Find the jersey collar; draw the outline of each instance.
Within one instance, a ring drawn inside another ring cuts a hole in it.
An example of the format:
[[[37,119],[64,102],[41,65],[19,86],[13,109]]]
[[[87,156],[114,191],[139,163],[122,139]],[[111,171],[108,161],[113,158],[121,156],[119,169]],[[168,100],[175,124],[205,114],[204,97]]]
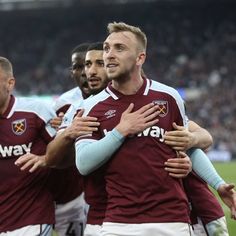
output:
[[[148,93],[151,85],[151,80],[148,79],[143,77],[143,81],[144,81],[142,85],[135,95],[145,95],[145,97]],[[120,98],[124,96],[131,96],[129,95],[125,95],[121,93],[112,87],[111,82],[110,82],[105,90],[106,90],[106,92],[110,94],[110,95],[114,100],[118,100]]]

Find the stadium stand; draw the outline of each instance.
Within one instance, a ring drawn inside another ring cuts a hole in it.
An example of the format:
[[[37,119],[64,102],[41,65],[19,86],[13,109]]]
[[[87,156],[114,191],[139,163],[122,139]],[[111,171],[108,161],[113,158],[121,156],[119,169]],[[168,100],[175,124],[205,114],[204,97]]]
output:
[[[236,159],[236,126],[234,120],[236,116],[236,106],[234,102],[236,85],[236,68],[234,64],[236,60],[236,3],[232,1],[219,1],[189,1],[178,3],[174,1],[166,3],[162,1],[128,4],[103,5],[99,4],[86,6],[77,4],[73,7],[11,11],[0,11],[0,55],[8,58],[13,62],[17,79],[17,93],[21,95],[40,95],[44,94],[51,95],[59,94],[71,88],[71,82],[69,78],[70,50],[79,43],[103,40],[106,33],[106,24],[111,21],[122,21],[139,26],[146,32],[149,40],[148,45],[149,58],[144,67],[149,77],[180,89],[198,91],[197,96],[193,99],[186,98],[189,117],[210,131],[214,138],[214,148],[229,151]]]

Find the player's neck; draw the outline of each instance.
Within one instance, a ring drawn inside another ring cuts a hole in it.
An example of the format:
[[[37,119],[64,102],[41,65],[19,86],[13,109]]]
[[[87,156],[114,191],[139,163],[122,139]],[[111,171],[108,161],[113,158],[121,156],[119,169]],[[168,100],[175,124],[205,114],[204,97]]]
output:
[[[7,108],[9,104],[10,100],[11,97],[9,96],[5,102],[3,103],[5,104],[1,104],[0,109],[0,116],[2,116],[7,109]]]
[[[137,92],[141,87],[143,83],[143,77],[142,79],[141,75],[137,75],[139,76],[134,76],[130,77],[130,79],[122,81],[112,81],[112,85],[116,90],[125,95],[132,95],[137,93]]]

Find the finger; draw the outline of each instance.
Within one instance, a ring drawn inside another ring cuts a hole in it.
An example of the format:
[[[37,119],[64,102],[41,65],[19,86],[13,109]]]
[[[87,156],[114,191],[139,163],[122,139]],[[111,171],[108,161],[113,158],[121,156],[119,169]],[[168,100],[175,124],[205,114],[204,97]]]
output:
[[[50,124],[52,126],[50,127],[57,128],[60,126],[61,122],[62,121],[57,121],[59,122],[55,122]]]
[[[184,158],[182,162],[180,158],[179,160],[171,160],[164,163],[165,166],[173,166],[180,167],[184,167],[190,164],[190,162],[185,160]]]
[[[128,114],[126,113],[131,113],[134,107],[134,103],[130,103],[128,107],[123,113]]]
[[[176,131],[166,131],[164,135],[165,137],[170,139],[171,140],[176,139],[174,138],[182,139],[182,138],[187,136],[186,132],[182,131],[178,131],[174,130]]]
[[[84,113],[84,109],[82,109],[78,111],[75,117],[82,117],[83,113]]]
[[[61,111],[58,115],[58,117],[62,118],[64,115],[63,111],[62,113]]]
[[[50,122],[50,125],[53,126],[57,126],[61,124],[61,120],[59,121],[54,121]]]
[[[154,125],[158,123],[159,121],[159,119],[155,119],[155,120],[147,122],[145,125],[144,129],[145,129]]]
[[[186,163],[190,163],[189,159],[187,158],[178,157],[176,158],[171,158],[167,160],[164,164],[173,163],[181,163],[179,164]]]
[[[145,105],[137,110],[135,113],[139,114],[143,114],[145,112],[149,109],[154,107],[154,106],[158,107],[160,106],[153,104],[155,103],[150,103],[146,105]]]
[[[180,166],[174,167],[176,166],[171,167],[173,166],[167,166],[169,167],[165,167],[164,169],[169,172],[174,173],[179,173],[177,174],[184,173],[188,173],[189,171],[189,169],[185,167],[186,168],[181,168]]]
[[[229,184],[226,186],[226,190],[229,191],[233,189],[234,189],[235,185],[233,184]]]
[[[38,166],[36,162],[30,169],[29,172],[32,173],[36,171],[39,167],[39,164]]]
[[[91,122],[97,121],[97,118],[96,117],[92,117],[88,116],[86,117],[77,117],[73,120],[78,122],[80,121],[81,122],[93,121]]]
[[[173,147],[174,146],[179,147],[177,146],[182,147],[186,147],[187,143],[186,145],[186,142],[181,142],[175,141],[165,140],[165,137],[164,140],[165,144],[166,144]]]
[[[169,176],[176,178],[184,178],[189,174],[177,174],[169,173]]]
[[[82,127],[80,128],[85,127],[97,127],[101,124],[99,122],[91,121],[77,121],[72,123],[72,128],[73,126],[77,127],[75,126],[80,127]]]
[[[17,159],[14,164],[18,166],[24,163],[25,162],[27,162],[30,158],[30,154],[26,154],[22,156]]]
[[[156,106],[151,107],[143,112],[142,114],[144,118],[145,118],[152,114],[156,114],[156,116],[160,114],[160,111],[158,110],[159,106],[158,105],[154,105]]]
[[[21,172],[22,171],[29,169],[29,167],[33,165],[32,161],[29,161],[25,163],[20,167]]]
[[[185,152],[181,151],[179,151],[179,157],[182,158],[188,158],[187,154]]]
[[[152,107],[152,108],[147,110],[147,111],[143,113],[144,120],[147,121],[151,120],[158,116],[160,113],[160,111],[158,111],[154,108],[156,107]]]
[[[173,148],[172,149],[176,150],[177,151],[185,151],[186,149],[186,147],[184,146],[178,145],[180,146],[175,146],[168,144],[169,145]],[[166,144],[167,144],[167,143],[166,142]]]
[[[78,127],[80,128],[75,127],[72,131],[71,129],[71,133],[75,133],[88,132],[92,133],[93,132],[97,131],[99,129],[96,127]]]
[[[190,172],[190,170],[188,166],[186,165],[181,166],[179,165],[174,164],[172,165],[167,165],[165,166],[165,170],[169,172],[180,173],[186,173]]]
[[[179,130],[184,130],[187,129],[183,126],[180,126],[175,123],[177,122],[173,122],[172,126],[173,126],[174,129]]]

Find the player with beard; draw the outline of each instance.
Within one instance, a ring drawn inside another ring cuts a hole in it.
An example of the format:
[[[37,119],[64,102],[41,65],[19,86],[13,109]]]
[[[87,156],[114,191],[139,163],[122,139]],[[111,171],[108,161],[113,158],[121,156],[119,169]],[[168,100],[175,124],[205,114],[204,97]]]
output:
[[[75,139],[80,135],[90,133],[97,130],[96,126],[99,124],[91,117],[81,118],[78,114],[75,118],[72,125],[67,127],[64,131],[61,128],[58,135],[51,143],[48,147],[46,156],[41,156],[39,159],[37,155],[27,154],[21,157],[17,161],[17,165],[21,166],[22,171],[29,168],[32,173],[39,167],[48,166],[59,166],[62,168],[75,162],[70,162],[66,156],[63,161],[61,160],[62,154],[65,150],[66,154],[74,144]],[[103,221],[106,205],[106,198],[103,175],[101,175],[101,171],[98,171],[98,175],[94,174],[85,178],[85,196],[90,206],[88,217],[88,223],[84,235],[99,235],[101,225]],[[103,60],[103,43],[95,43],[90,46],[86,55],[85,66],[85,71],[88,78],[88,84],[91,85],[94,94],[98,93],[106,86],[108,82]],[[152,109],[153,105],[151,105],[141,111],[148,111],[144,114],[152,113],[156,109]],[[64,117],[66,125],[70,119],[70,111],[68,111]],[[141,124],[149,125],[148,118],[147,116],[147,121]],[[72,118],[74,118],[74,114],[73,112]],[[81,125],[76,125],[76,122],[78,123]],[[66,127],[62,123],[62,127]],[[153,122],[149,123],[153,125]]]
[[[56,217],[55,230],[59,236],[69,235],[72,234],[76,236],[82,236],[86,222],[87,216],[87,209],[88,207],[84,199],[82,176],[78,172],[74,166],[62,169],[54,169],[51,174],[51,178],[50,187],[54,194],[54,198],[56,202],[56,211],[55,213]],[[71,53],[71,65],[70,69],[71,77],[75,82],[77,86],[74,88],[64,93],[55,101],[54,108],[58,116],[58,117],[51,120],[51,126],[57,128],[61,124],[62,118],[72,103],[76,101],[81,103],[89,94],[88,84],[84,70],[84,64],[85,56],[89,43],[84,43],[76,46]]]
[[[88,218],[88,223],[86,227],[85,234],[86,236],[93,235],[99,235],[100,227],[103,221],[106,205],[106,196],[104,186],[103,172],[103,168],[100,169],[87,177],[85,182],[87,187],[85,191],[86,200],[90,203],[90,210]],[[101,49],[95,46],[96,44],[93,46],[91,45],[86,55],[85,64],[85,70],[88,80],[93,83],[93,87],[96,87],[97,82],[102,80],[100,79],[106,75],[102,58]],[[71,119],[68,116],[67,120]],[[179,168],[178,165],[175,170]],[[97,89],[93,92],[96,93]],[[177,175],[176,172],[173,176]],[[181,157],[180,160],[184,160]],[[101,48],[101,44],[100,47]]]
[[[106,212],[101,235],[162,235],[191,235],[188,203],[181,181],[168,176],[164,169],[164,163],[171,157],[176,157],[176,151],[162,142],[165,131],[171,131],[173,122],[182,125],[186,125],[184,104],[178,93],[174,89],[154,81],[141,77],[141,67],[145,60],[146,38],[139,28],[120,23],[108,24],[109,34],[104,44],[104,59],[108,76],[112,79],[112,83],[103,91],[96,96],[84,102],[85,115],[97,117],[100,124],[98,131],[92,133],[79,138],[76,144],[76,161],[77,167],[82,174],[86,175],[105,165],[105,179],[108,198]],[[146,115],[140,114],[140,110],[147,104],[155,104],[159,112],[153,113],[154,124],[146,127],[142,122],[146,120]],[[200,163],[212,169],[205,159],[201,159]],[[222,184],[222,180],[214,176],[215,183]],[[206,176],[209,171],[203,171]],[[139,126],[139,130],[133,128]],[[199,168],[195,161],[195,166]]]

